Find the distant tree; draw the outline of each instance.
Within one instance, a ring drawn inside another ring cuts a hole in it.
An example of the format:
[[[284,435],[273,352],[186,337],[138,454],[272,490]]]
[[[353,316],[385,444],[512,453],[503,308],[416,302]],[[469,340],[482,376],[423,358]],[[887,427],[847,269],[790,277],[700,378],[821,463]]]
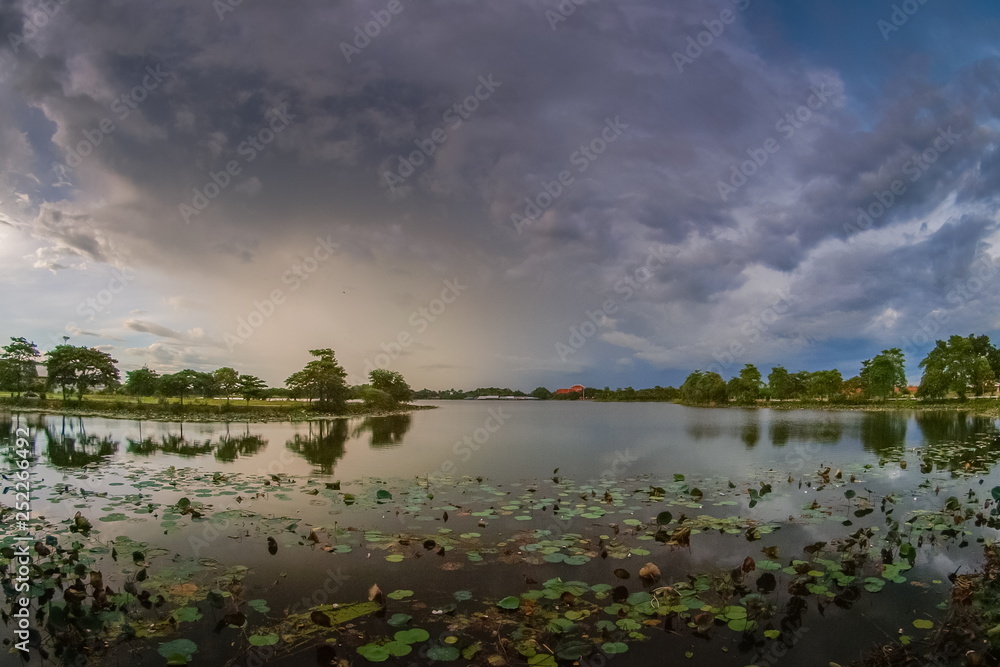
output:
[[[768,377],[768,386],[770,397],[779,400],[784,400],[792,396],[794,389],[793,383],[789,372],[783,366],[779,365],[773,367]]]
[[[540,400],[549,400],[552,396],[552,392],[546,388],[540,386],[533,390],[529,395]]]
[[[863,361],[860,376],[865,393],[868,397],[886,399],[893,393],[896,388],[904,389],[907,385],[905,374],[905,356],[900,348],[893,348],[883,351],[871,359]]]
[[[994,385],[1000,378],[1000,349],[994,346],[988,336],[984,335],[976,336],[971,333],[968,337],[972,344],[972,350],[975,355],[985,357],[990,365],[991,371],[991,375],[986,384],[992,394],[995,388]],[[985,386],[976,392],[981,395]]]
[[[179,398],[181,406],[183,406],[184,398],[192,393],[196,393],[198,389],[204,382],[203,373],[190,369],[186,369],[173,374],[165,375],[160,378],[158,390],[164,396]]]
[[[840,394],[843,383],[843,379],[839,370],[828,370],[818,371],[811,373],[808,383],[808,394],[813,397],[829,399],[834,396]]]
[[[738,376],[731,379],[728,384],[727,390],[728,396],[740,404],[749,405],[754,404],[761,395],[762,383],[762,376],[758,369],[752,364],[746,364],[740,372]]]
[[[953,390],[961,400],[965,400],[969,390],[982,394],[987,383],[992,382],[993,372],[987,356],[976,352],[976,345],[974,337],[965,338],[954,334],[947,342],[938,340],[935,346],[919,364],[924,371],[919,394],[923,397],[940,397]]]
[[[722,403],[727,401],[727,384],[718,373],[697,370],[689,375],[680,389],[681,395],[685,401],[696,404]]]
[[[139,369],[127,372],[123,389],[126,394],[139,397],[144,396],[153,396],[156,392],[158,388],[160,377],[158,373],[145,366]]]
[[[370,385],[373,389],[384,392],[396,403],[403,403],[409,401],[412,395],[412,390],[400,373],[383,369],[376,369],[369,372]]]
[[[364,401],[365,406],[371,408],[379,410],[390,410],[397,406],[398,402],[386,391],[373,387],[375,386],[367,385],[360,388],[358,392],[358,397]]]
[[[36,364],[41,355],[36,345],[23,337],[11,337],[11,343],[3,347],[0,357],[5,367],[3,375],[6,385],[19,396],[34,383],[37,376]]]
[[[213,374],[214,384],[226,397],[227,403],[230,401],[230,397],[238,388],[240,375],[236,370],[230,367],[224,367],[216,370]]]
[[[845,396],[855,396],[864,392],[864,383],[860,377],[861,376],[853,376],[853,377],[843,382],[841,389],[841,394]]]
[[[234,391],[246,400],[249,405],[251,399],[263,396],[267,386],[266,382],[259,378],[253,375],[241,374],[238,378]]]
[[[311,398],[318,398],[320,404],[342,409],[348,394],[348,388],[345,381],[346,372],[336,359],[332,348],[310,350],[310,354],[317,358],[308,363],[302,370],[286,378],[286,385],[293,391]]]
[[[67,387],[74,387],[81,402],[85,392],[97,386],[112,387],[118,384],[120,377],[119,371],[115,365],[119,362],[107,353],[93,348],[71,346],[63,343],[47,353],[45,362],[50,386],[60,386],[65,400]]]

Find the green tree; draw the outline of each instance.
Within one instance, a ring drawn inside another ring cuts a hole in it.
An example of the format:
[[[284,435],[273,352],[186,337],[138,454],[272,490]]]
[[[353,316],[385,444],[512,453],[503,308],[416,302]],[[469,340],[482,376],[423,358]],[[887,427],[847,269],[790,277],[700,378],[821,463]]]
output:
[[[342,409],[349,391],[345,381],[347,373],[336,360],[334,353],[330,348],[309,351],[316,359],[307,363],[304,369],[286,378],[286,384],[293,392],[301,394],[311,398],[317,398],[321,405]]]
[[[529,395],[540,400],[549,400],[552,396],[552,392],[546,388],[540,386],[533,390]]]
[[[64,344],[56,347],[46,355],[46,367],[50,386],[60,386],[65,400],[67,387],[74,387],[81,402],[85,392],[92,388],[100,386],[109,387],[115,386],[119,383],[120,375],[116,366],[118,362],[107,353],[94,348],[73,346]]]
[[[123,389],[126,394],[139,397],[144,396],[153,396],[156,392],[159,386],[160,375],[155,371],[145,366],[139,369],[127,372]]]
[[[682,398],[687,402],[695,404],[723,403],[727,401],[727,384],[718,373],[697,370],[689,375],[680,389]]]
[[[390,410],[397,406],[398,402],[386,391],[374,387],[370,385],[364,385],[358,389],[357,394],[364,402],[365,406],[371,408],[379,410]]]
[[[762,376],[758,369],[752,364],[745,364],[744,368],[740,371],[739,376],[732,378],[729,383],[727,389],[729,397],[734,399],[738,403],[746,405],[754,404],[761,395],[762,384]]]
[[[238,378],[237,384],[234,391],[245,399],[249,403],[252,398],[263,396],[267,386],[266,382],[259,378],[253,375],[241,374]]]
[[[770,397],[777,400],[783,400],[791,398],[794,388],[790,373],[783,366],[779,365],[773,367],[768,377],[768,386]]]
[[[961,400],[965,400],[970,389],[981,395],[986,384],[992,382],[993,372],[987,356],[976,352],[976,343],[973,335],[966,338],[954,334],[947,342],[938,340],[935,346],[919,364],[924,371],[919,392],[922,397],[940,397],[953,390]]]
[[[825,398],[828,400],[834,396],[840,394],[844,382],[841,374],[839,370],[829,370],[817,371],[810,374],[808,385],[808,395],[818,398]]]
[[[37,346],[23,337],[12,338],[11,343],[3,347],[0,358],[4,363],[6,384],[19,396],[34,383],[37,376],[36,364],[40,356]]]
[[[975,336],[970,333],[969,338],[972,345],[973,353],[986,358],[991,368],[991,376],[984,387],[978,389],[977,394],[982,395],[984,389],[989,388],[992,394],[994,390],[994,383],[1000,380],[1000,350],[993,345],[989,337],[985,335]]]
[[[883,351],[871,359],[863,361],[860,375],[865,395],[871,398],[887,399],[896,388],[903,389],[907,386],[905,374],[905,358],[901,348],[893,348]]]
[[[376,369],[369,372],[370,385],[373,389],[384,392],[396,403],[404,403],[410,400],[412,394],[412,390],[400,373],[383,369]]]
[[[205,380],[201,377],[203,374],[191,369],[186,369],[176,373],[162,376],[159,383],[159,391],[162,395],[170,397],[179,397],[181,406],[183,406],[185,397],[197,391]]]
[[[235,392],[239,386],[239,381],[240,375],[236,370],[230,367],[224,367],[217,370],[213,373],[214,385],[226,396],[227,404],[230,400],[231,394]]]

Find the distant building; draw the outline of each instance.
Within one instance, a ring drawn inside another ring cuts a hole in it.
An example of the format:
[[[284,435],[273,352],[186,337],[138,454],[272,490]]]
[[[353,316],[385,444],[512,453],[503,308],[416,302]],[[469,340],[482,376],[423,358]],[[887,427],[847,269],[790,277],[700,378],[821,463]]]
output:
[[[584,386],[580,385],[575,385],[567,389],[565,388],[557,389],[554,393],[557,395],[562,395],[574,393],[579,393],[584,396],[585,390]]]

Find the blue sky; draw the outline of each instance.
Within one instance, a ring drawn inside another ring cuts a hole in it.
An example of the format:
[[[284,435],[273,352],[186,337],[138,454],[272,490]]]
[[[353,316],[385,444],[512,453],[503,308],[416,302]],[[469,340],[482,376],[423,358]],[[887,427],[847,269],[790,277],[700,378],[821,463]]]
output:
[[[32,2],[14,0],[0,12],[0,336],[28,336],[46,350],[63,339],[108,350],[126,371],[146,364],[163,372],[230,365],[278,384],[307,361],[310,348],[332,347],[356,382],[375,366],[401,371],[415,387],[677,385],[695,367],[734,375],[744,363],[857,373],[861,361],[888,347],[906,348],[911,381],[919,380],[917,363],[935,339],[958,333],[1000,334],[996,262],[1000,79],[1000,7],[988,2],[784,2],[713,0],[584,3],[558,21],[558,0],[403,3],[295,1],[230,6],[190,0],[147,3],[75,0],[41,21]],[[889,32],[895,6],[912,12]]]

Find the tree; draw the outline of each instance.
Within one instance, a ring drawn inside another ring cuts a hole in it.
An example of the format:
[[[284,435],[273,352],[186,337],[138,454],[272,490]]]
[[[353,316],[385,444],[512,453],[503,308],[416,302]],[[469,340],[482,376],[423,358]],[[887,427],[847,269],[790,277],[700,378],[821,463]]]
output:
[[[773,367],[768,377],[768,382],[769,394],[772,399],[783,400],[791,397],[793,390],[793,384],[789,372],[783,366],[779,365]]]
[[[376,388],[370,385],[364,385],[358,391],[358,397],[362,399],[366,407],[373,408],[379,410],[390,410],[397,406],[398,402],[387,391]]]
[[[973,353],[986,358],[991,368],[991,376],[987,384],[991,385],[1000,379],[1000,350],[992,344],[989,337],[985,335],[977,336],[970,334],[968,338],[972,344]],[[978,388],[977,394],[982,395],[984,388]],[[993,393],[994,387],[990,386],[991,393]]]
[[[902,389],[907,386],[905,374],[905,356],[900,348],[892,348],[883,351],[871,359],[863,361],[860,375],[865,394],[869,397],[886,399],[897,388]]]
[[[840,393],[843,385],[843,379],[840,370],[830,370],[818,371],[811,373],[808,383],[808,394],[813,397],[830,399],[831,397]]]
[[[718,373],[697,370],[689,375],[680,389],[681,395],[685,401],[696,404],[722,403],[727,401],[727,388],[726,383]]]
[[[5,383],[19,395],[37,378],[36,364],[40,356],[37,346],[23,337],[16,338],[12,337],[11,343],[3,347],[0,358],[4,363]]]
[[[145,366],[141,368],[133,371],[126,372],[126,380],[123,387],[126,394],[139,397],[142,396],[153,396],[159,387],[160,375],[156,372]]]
[[[752,364],[745,364],[744,368],[740,371],[739,376],[731,379],[728,385],[728,395],[738,403],[747,405],[755,403],[760,396],[762,387],[762,376],[758,369]]]
[[[219,390],[226,395],[227,404],[229,402],[231,394],[235,392],[239,386],[239,380],[240,376],[236,370],[230,367],[224,367],[217,370],[213,373],[214,383]]]
[[[46,355],[46,364],[49,386],[60,386],[65,400],[67,387],[74,387],[81,402],[85,391],[98,386],[112,387],[118,384],[120,375],[116,366],[118,362],[107,353],[94,348],[73,346],[64,344],[56,347]]]
[[[162,376],[159,383],[159,390],[164,396],[175,397],[179,397],[181,406],[183,406],[184,397],[197,390],[204,381],[203,374],[190,369],[186,369],[176,373]]]
[[[246,400],[249,405],[251,398],[262,396],[267,388],[266,382],[256,376],[240,374],[234,391]]]
[[[401,403],[409,401],[412,394],[412,390],[400,373],[383,369],[376,369],[369,372],[370,385],[373,389],[384,392],[396,403]]]
[[[954,334],[947,342],[938,340],[935,346],[919,364],[924,371],[919,392],[922,397],[942,397],[949,391],[954,391],[961,400],[965,400],[970,389],[981,395],[987,382],[992,382],[993,372],[987,356],[976,352],[977,345],[973,335],[966,338]]]
[[[333,351],[329,348],[310,350],[310,354],[317,358],[308,363],[302,370],[286,378],[286,385],[294,392],[306,395],[311,398],[318,398],[319,404],[342,408],[349,392],[345,380],[347,373],[337,361]]]
[[[533,390],[529,395],[540,400],[549,400],[552,396],[552,392],[546,388],[540,386]]]

